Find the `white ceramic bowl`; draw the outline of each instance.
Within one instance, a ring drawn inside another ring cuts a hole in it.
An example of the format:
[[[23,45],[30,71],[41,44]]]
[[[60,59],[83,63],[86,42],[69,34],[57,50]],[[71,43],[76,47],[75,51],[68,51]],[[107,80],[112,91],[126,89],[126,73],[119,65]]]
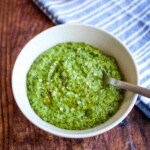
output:
[[[85,42],[90,44],[102,50],[107,54],[112,55],[116,59],[119,66],[124,76],[126,81],[136,84],[139,84],[138,74],[137,72],[137,68],[133,59],[130,54],[128,49],[118,40],[114,37],[108,33],[100,29],[91,26],[75,24],[66,24],[62,25],[56,26],[46,30],[39,34],[30,41],[25,46],[22,50],[17,59],[14,66],[12,76],[12,87],[14,96],[17,104],[20,109],[25,116],[35,125],[44,130],[48,132],[62,137],[73,138],[82,138],[94,136],[105,132],[116,126],[118,124],[126,117],[133,107],[136,101],[137,95],[130,92],[126,92],[124,100],[120,108],[114,116],[104,123],[97,126],[93,128],[84,130],[69,130],[61,129],[46,122],[39,118],[32,109],[29,102],[26,92],[26,76],[30,66],[39,54],[40,54],[49,48],[59,43],[64,42],[72,41],[73,42]]]

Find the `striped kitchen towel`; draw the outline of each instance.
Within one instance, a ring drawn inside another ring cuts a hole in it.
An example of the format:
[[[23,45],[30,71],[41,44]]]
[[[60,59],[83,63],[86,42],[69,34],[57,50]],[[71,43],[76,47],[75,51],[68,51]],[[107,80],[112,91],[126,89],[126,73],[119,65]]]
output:
[[[150,88],[150,0],[92,0],[33,0],[38,7],[56,24],[69,23],[81,23],[93,25],[101,28],[109,32],[121,40],[128,47],[134,58],[138,66],[140,77],[140,84],[144,87]],[[150,117],[150,99],[146,98],[142,96],[139,96],[136,105],[149,119]]]

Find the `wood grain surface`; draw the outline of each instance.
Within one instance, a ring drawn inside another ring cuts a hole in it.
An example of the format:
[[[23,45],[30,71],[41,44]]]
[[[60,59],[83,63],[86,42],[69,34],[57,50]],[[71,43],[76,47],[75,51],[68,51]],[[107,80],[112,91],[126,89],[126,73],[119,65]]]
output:
[[[11,76],[13,65],[15,61],[17,56],[25,44],[32,38],[37,34],[43,30],[53,26],[52,22],[35,6],[31,0],[1,0],[0,3],[0,150],[150,150],[150,122],[135,106],[132,111],[124,121],[116,127],[109,131],[105,133],[98,136],[93,137],[84,139],[67,139],[55,136],[47,133],[38,128],[29,122],[23,115],[20,111],[14,100],[12,92],[11,83]]]

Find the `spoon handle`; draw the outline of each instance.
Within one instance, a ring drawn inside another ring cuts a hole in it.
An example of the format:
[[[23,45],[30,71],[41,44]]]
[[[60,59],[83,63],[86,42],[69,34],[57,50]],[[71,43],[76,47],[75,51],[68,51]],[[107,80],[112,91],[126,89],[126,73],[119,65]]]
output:
[[[114,79],[111,78],[112,82],[111,80],[111,84],[113,84],[113,85],[121,88],[127,90],[134,92],[147,97],[150,98],[150,89],[147,89],[133,84],[122,81],[121,81]]]

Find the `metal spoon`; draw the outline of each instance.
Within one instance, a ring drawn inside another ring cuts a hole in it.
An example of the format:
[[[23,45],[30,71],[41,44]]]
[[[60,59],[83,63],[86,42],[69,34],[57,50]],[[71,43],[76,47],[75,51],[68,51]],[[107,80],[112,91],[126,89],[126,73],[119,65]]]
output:
[[[118,80],[110,77],[105,73],[103,73],[104,82],[108,84],[110,84],[114,86],[118,87],[125,90],[131,91],[135,93],[137,93],[146,97],[150,98],[150,89],[144,88],[133,84]]]

